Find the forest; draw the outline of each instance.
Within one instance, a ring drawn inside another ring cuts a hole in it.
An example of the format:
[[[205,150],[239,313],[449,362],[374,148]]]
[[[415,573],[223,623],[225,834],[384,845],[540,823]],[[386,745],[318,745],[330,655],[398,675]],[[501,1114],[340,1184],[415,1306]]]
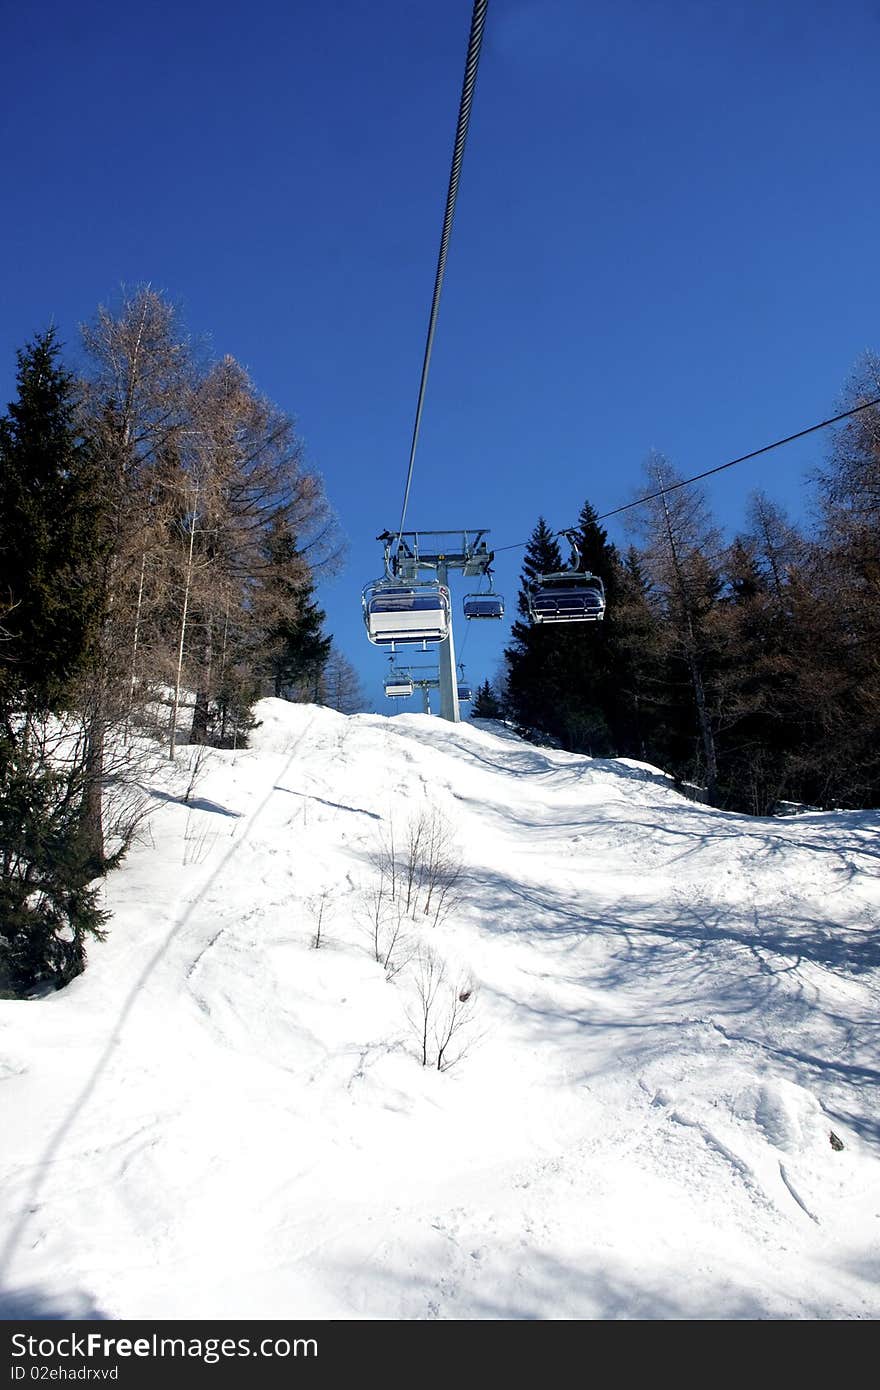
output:
[[[866,405],[835,429],[824,465],[810,482],[815,523],[809,531],[796,526],[766,494],[756,491],[749,499],[746,527],[730,540],[723,537],[697,484],[684,485],[667,458],[653,452],[645,463],[644,494],[652,498],[634,511],[636,535],[624,554],[611,541],[588,500],[576,525],[583,568],[602,577],[609,601],[604,622],[546,627],[528,622],[527,587],[537,576],[565,568],[569,558],[542,516],[526,547],[518,609],[501,679],[479,690],[473,711],[476,716],[505,716],[530,737],[548,739],[565,749],[594,756],[623,756],[645,761],[672,773],[680,785],[710,805],[763,816],[791,807],[844,808],[875,806],[880,795],[878,720],[880,709],[880,405],[868,403],[880,396],[880,360],[869,354],[859,363],[846,389],[841,411]]]
[[[101,307],[82,333],[82,372],[68,369],[55,330],[44,331],[18,352],[17,395],[0,422],[0,988],[17,995],[46,980],[60,987],[84,969],[87,938],[101,938],[106,918],[98,904],[100,880],[125,855],[145,811],[140,785],[151,756],[175,757],[179,742],[233,748],[246,742],[255,701],[265,695],[320,702],[347,712],[362,705],[356,674],[326,632],[315,594],[316,581],[337,569],[343,552],[339,531],[320,476],[306,465],[293,422],[264,397],[231,355],[213,361],[185,333],[179,313],[166,297],[146,286],[124,296],[116,309]]]

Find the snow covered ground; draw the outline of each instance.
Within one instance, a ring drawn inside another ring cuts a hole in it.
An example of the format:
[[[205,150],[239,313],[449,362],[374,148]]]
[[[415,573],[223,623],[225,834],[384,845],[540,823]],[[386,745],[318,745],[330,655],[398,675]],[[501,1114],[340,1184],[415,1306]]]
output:
[[[250,751],[212,753],[189,807],[175,798],[187,780],[183,767],[153,783],[151,831],[107,885],[112,934],[71,987],[38,1002],[0,1002],[0,1311],[5,1316],[148,1318],[873,1318],[880,1314],[880,1108],[878,1104],[879,814],[867,811],[755,821],[686,802],[655,769],[533,748],[497,727],[452,726],[422,715],[353,717],[267,700]],[[390,980],[371,954],[363,898],[378,878],[371,858],[393,818],[396,834],[426,805],[453,822],[466,869],[463,901],[442,924],[412,929],[449,964],[450,979],[474,981],[469,1051],[447,1072],[421,1068],[414,1026],[416,963]],[[327,891],[321,950],[311,949],[318,902]]]

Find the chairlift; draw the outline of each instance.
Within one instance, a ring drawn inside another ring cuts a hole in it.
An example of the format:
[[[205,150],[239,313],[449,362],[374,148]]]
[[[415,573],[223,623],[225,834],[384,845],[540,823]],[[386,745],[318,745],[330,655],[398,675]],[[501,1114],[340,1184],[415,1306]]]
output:
[[[384,691],[387,698],[394,699],[406,699],[411,697],[414,691],[414,685],[411,675],[404,672],[391,671],[384,681]]]
[[[457,697],[460,702],[471,702],[473,697],[471,688],[465,679],[463,662],[459,664],[460,677],[457,686]]]
[[[435,580],[402,582],[397,576],[378,580],[365,587],[362,599],[365,624],[369,640],[377,645],[416,644],[444,641],[449,636],[450,618],[450,596],[448,588]]]
[[[592,622],[604,620],[606,599],[603,581],[597,575],[579,569],[581,558],[574,531],[560,532],[568,539],[572,552],[569,570],[537,576],[528,589],[527,597],[530,618],[535,623]]]
[[[490,593],[476,593],[465,595],[463,601],[463,608],[465,619],[501,619],[504,615],[504,602],[501,594]]]
[[[587,572],[576,572],[568,571],[539,576],[529,588],[528,597],[529,614],[534,623],[556,623],[586,621],[600,621],[604,619],[606,602],[603,582],[599,577]]]
[[[504,614],[504,603],[503,596],[495,592],[493,578],[491,569],[487,566],[484,572],[489,577],[489,587],[487,592],[477,592],[465,595],[463,601],[463,608],[465,619],[502,619]]]

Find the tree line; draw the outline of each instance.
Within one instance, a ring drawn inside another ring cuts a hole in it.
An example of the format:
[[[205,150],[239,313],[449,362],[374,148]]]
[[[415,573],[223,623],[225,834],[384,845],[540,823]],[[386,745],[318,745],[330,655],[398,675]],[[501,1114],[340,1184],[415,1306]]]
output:
[[[136,789],[145,748],[163,744],[172,759],[180,742],[235,747],[247,740],[255,700],[266,693],[357,709],[362,699],[353,670],[326,633],[314,585],[341,557],[338,529],[319,475],[307,466],[292,420],[260,394],[244,369],[230,356],[212,360],[187,337],[174,305],[148,286],[125,296],[116,310],[102,307],[83,333],[83,370],[69,370],[54,329],[40,334],[18,353],[17,395],[0,421],[0,989],[20,995],[43,981],[61,986],[83,969],[87,938],[101,936],[106,918],[98,904],[98,881],[126,852],[141,812]]]
[[[788,801],[822,808],[874,806],[880,797],[880,589],[880,408],[865,408],[836,429],[826,463],[812,481],[815,523],[809,531],[797,526],[761,491],[750,498],[745,528],[730,542],[724,541],[698,485],[669,490],[636,510],[637,540],[623,552],[611,542],[588,501],[577,519],[583,567],[604,579],[608,602],[604,623],[536,626],[528,620],[527,587],[537,576],[566,568],[557,539],[540,517],[526,547],[516,620],[498,689],[485,682],[474,703],[475,716],[507,717],[529,736],[549,738],[564,749],[596,756],[625,756],[655,764],[696,787],[710,804],[759,815],[771,814]],[[843,410],[880,396],[880,360],[869,355],[860,362],[846,390]],[[682,482],[668,459],[654,452],[645,465],[646,494]]]

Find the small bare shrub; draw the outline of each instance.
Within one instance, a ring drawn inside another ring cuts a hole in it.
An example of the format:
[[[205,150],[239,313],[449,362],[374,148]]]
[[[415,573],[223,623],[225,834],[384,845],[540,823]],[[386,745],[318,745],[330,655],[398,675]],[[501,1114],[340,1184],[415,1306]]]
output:
[[[415,1000],[406,1013],[418,1040],[422,1065],[445,1072],[465,1056],[471,1043],[477,993],[474,983],[469,977],[450,973],[446,964],[430,946],[422,945],[417,952],[414,976]]]
[[[199,865],[213,849],[218,838],[219,832],[211,830],[209,825],[202,823],[201,818],[195,819],[191,810],[187,815],[184,831],[183,865]]]
[[[181,797],[182,803],[189,805],[196,787],[202,782],[207,771],[208,745],[201,744],[194,746],[190,753],[187,774],[187,785]]]
[[[435,928],[460,900],[460,888],[463,872],[463,866],[452,828],[440,812],[434,811],[428,816],[423,812],[419,822],[422,827],[421,842],[420,884],[423,913]]]
[[[393,821],[370,860],[379,877],[383,898],[392,900],[405,915],[415,920],[421,915],[435,928],[459,901],[463,867],[452,827],[439,810],[422,810],[411,818],[402,835],[398,835]]]
[[[363,910],[372,953],[376,961],[381,964],[388,980],[400,973],[411,957],[409,942],[408,919],[402,910],[400,902],[392,897],[385,881],[380,875],[378,883],[374,883],[363,895]]]
[[[311,944],[313,949],[320,949],[322,942],[322,937],[325,917],[329,915],[327,910],[330,893],[330,889],[325,889],[321,894],[309,899],[308,905],[315,923],[315,929]]]

